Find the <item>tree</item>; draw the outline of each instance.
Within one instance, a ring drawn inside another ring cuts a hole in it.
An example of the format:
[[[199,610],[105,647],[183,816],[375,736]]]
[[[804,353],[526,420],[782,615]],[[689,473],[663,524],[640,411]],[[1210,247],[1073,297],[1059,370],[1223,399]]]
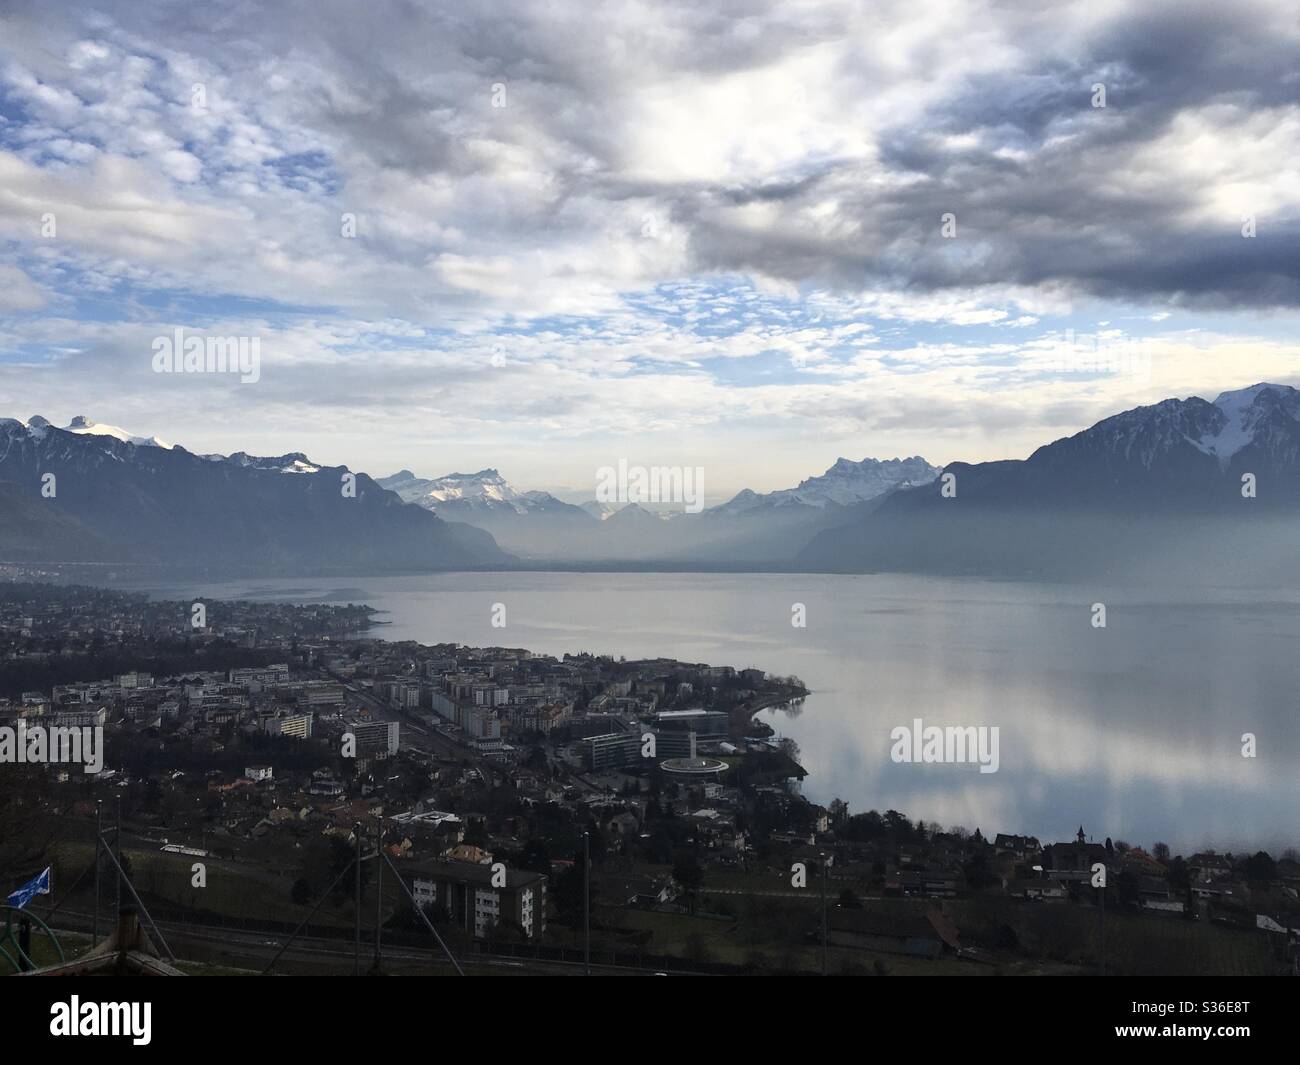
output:
[[[963,872],[970,888],[977,891],[990,886],[997,882],[998,878],[990,870],[986,853],[982,850],[976,852],[972,858],[963,865]]]
[[[704,872],[698,861],[693,854],[688,852],[680,855],[674,863],[672,874],[673,878],[686,894],[690,912],[695,913],[697,894],[704,881]]]
[[[581,923],[583,914],[583,855],[579,851],[571,866],[558,877],[555,884],[555,901],[557,916],[563,923],[576,927]],[[588,905],[590,910],[594,912],[596,891],[594,881],[590,886]]]
[[[1152,854],[1155,859],[1162,863],[1167,863],[1170,859],[1170,848],[1166,843],[1160,842],[1156,842],[1153,846]]]
[[[5,892],[17,884],[11,882],[39,870],[47,848],[55,839],[54,820],[46,816],[45,805],[51,796],[48,778],[39,765],[11,764],[0,766],[0,876],[4,876]]]
[[[317,840],[305,846],[302,859],[301,875],[315,895],[323,892],[352,862],[355,856],[355,847],[344,839],[330,837],[326,840]],[[355,874],[350,872],[334,886],[333,896],[343,898],[350,897],[354,892]],[[362,862],[362,885],[363,891],[370,877],[372,862]]]
[[[291,899],[295,905],[304,906],[310,902],[314,894],[308,881],[304,877],[300,877],[294,882],[291,892]]]
[[[1277,880],[1276,862],[1266,852],[1260,851],[1245,861],[1245,872],[1248,880],[1254,883],[1263,883]]]
[[[550,873],[550,860],[546,844],[542,839],[530,838],[523,847],[519,861],[520,868],[527,870],[544,873]]]

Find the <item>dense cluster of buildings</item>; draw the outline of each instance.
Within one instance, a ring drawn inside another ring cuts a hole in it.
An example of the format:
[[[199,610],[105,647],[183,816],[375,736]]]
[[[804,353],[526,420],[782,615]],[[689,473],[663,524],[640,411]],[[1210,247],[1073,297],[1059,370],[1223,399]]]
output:
[[[183,640],[187,668],[175,673],[135,668],[100,679],[73,679],[0,697],[0,721],[98,727],[110,738],[108,765],[92,780],[82,780],[71,767],[57,767],[57,779],[87,796],[109,786],[148,800],[128,803],[129,816],[186,838],[167,847],[236,854],[242,846],[318,838],[352,840],[359,824],[368,835],[382,818],[385,845],[410,873],[415,896],[479,937],[504,920],[530,938],[545,929],[548,874],[510,866],[499,885],[491,847],[505,853],[528,837],[532,815],[545,806],[559,808],[572,825],[635,835],[644,819],[649,782],[635,777],[696,756],[697,745],[715,752],[775,751],[768,737],[731,741],[731,722],[747,722],[759,700],[803,694],[792,682],[769,679],[761,671],[656,660],[630,663],[585,653],[558,658],[517,649],[393,643],[356,635],[369,613],[358,607],[285,608],[275,604],[207,604],[208,626],[194,627],[192,606],[95,589],[0,586],[0,643],[10,664],[53,653],[67,670],[108,642],[143,662],[158,662]],[[712,780],[696,791],[674,785],[662,801],[700,824],[701,836],[736,850],[745,839],[736,822],[741,793],[715,781],[727,764],[715,758]],[[508,782],[513,792],[515,816],[487,816],[473,806]],[[256,663],[206,669],[217,661],[255,652]],[[616,795],[607,774],[616,773],[625,795]],[[731,811],[699,807],[706,798]]]
[[[1184,859],[1085,836],[1046,845],[1031,837],[915,826],[895,812],[851,815],[842,802],[818,807],[800,794],[797,752],[754,718],[757,710],[805,695],[797,679],[769,677],[761,671],[657,659],[631,662],[593,654],[541,655],[524,650],[382,641],[363,634],[371,613],[364,607],[210,603],[206,629],[192,626],[192,604],[154,602],[123,593],[0,585],[0,650],[5,678],[29,676],[33,657],[59,670],[48,687],[0,691],[0,725],[23,722],[102,729],[109,740],[105,770],[89,779],[58,765],[50,770],[72,796],[72,816],[88,816],[109,787],[125,798],[126,817],[177,853],[212,853],[276,866],[321,844],[379,841],[400,869],[419,904],[468,936],[484,940],[506,927],[527,940],[543,936],[555,911],[554,889],[585,833],[598,839],[602,864],[593,874],[606,905],[682,911],[688,888],[667,871],[686,852],[709,874],[770,876],[773,887],[784,884],[794,863],[823,867],[833,894],[941,900],[985,895],[1035,904],[1094,905],[1094,868],[1105,865],[1113,898],[1134,912],[1221,920],[1296,939],[1300,862],[1203,853]],[[845,904],[828,923],[837,944],[937,955],[949,950],[961,932],[945,917],[887,927]],[[131,666],[104,678],[81,679],[81,663],[109,647]]]

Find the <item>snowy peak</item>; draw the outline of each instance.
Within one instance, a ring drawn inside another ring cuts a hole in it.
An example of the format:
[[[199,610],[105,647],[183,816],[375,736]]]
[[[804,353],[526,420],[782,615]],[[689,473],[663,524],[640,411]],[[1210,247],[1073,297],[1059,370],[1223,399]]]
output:
[[[519,494],[500,474],[496,469],[489,468],[471,474],[453,473],[430,482],[425,492],[429,498],[444,502],[456,499],[479,499],[487,501],[504,502],[514,500]]]
[[[858,463],[841,457],[821,476],[806,479],[795,489],[789,490],[793,498],[807,505],[824,506],[829,504],[850,505],[872,499],[899,486],[925,484],[935,479],[941,471],[917,456],[904,459],[895,458],[884,461],[866,457]]]
[[[217,455],[204,457],[214,461],[227,461],[243,467],[276,471],[287,473],[317,473],[322,468],[312,463],[304,453],[290,453],[280,456],[253,456],[243,452],[238,452],[226,457]]]
[[[849,506],[873,499],[899,487],[926,484],[938,477],[941,471],[919,456],[903,459],[896,458],[885,460],[871,458],[855,461],[841,457],[822,474],[802,480],[796,488],[761,494],[745,489],[717,510],[735,513],[770,507],[802,506],[820,508],[832,506]]]
[[[39,440],[44,438],[52,427],[48,420],[41,416],[35,415],[26,420],[11,418],[0,418],[0,429],[5,435],[10,436],[30,437]]]
[[[1090,454],[1111,463],[1133,464],[1148,471],[1160,464],[1179,461],[1176,456],[1196,453],[1212,456],[1223,468],[1248,447],[1259,446],[1267,457],[1289,462],[1300,436],[1300,392],[1288,385],[1272,385],[1264,383],[1222,393],[1212,404],[1197,395],[1183,399],[1170,399],[1107,417],[1083,432],[1040,448],[1031,459],[1041,455],[1046,460]]]
[[[444,504],[453,502],[491,506],[495,504],[510,504],[522,496],[501,475],[496,469],[489,468],[473,473],[453,473],[437,478],[418,478],[409,469],[379,480],[379,485],[396,492],[405,502],[413,502],[431,509],[439,503]]]
[[[380,486],[397,493],[403,501],[454,516],[458,515],[472,521],[477,516],[485,517],[489,514],[510,515],[573,509],[544,491],[518,491],[494,468],[487,468],[474,473],[453,473],[435,478],[421,478],[404,469],[389,477],[378,479]]]
[[[1300,391],[1290,386],[1264,383],[1222,393],[1211,403],[1195,395],[1184,400],[1170,399],[1124,412],[1101,421],[1073,437],[1041,448],[1037,454],[1047,455],[1061,451],[1093,451],[1108,455],[1111,461],[1134,463],[1148,470],[1168,457],[1187,450],[1188,446],[1226,466],[1236,455],[1253,446],[1262,449],[1266,458],[1279,458],[1287,462],[1300,436]]]
[[[1144,469],[1150,469],[1157,459],[1215,432],[1223,425],[1223,414],[1199,396],[1184,400],[1168,399],[1155,404],[1131,409],[1105,419],[1075,435],[1040,447],[1030,458],[1048,461],[1063,455],[1086,454],[1101,457],[1108,463],[1136,464]]]
[[[0,434],[20,435],[36,441],[50,441],[58,439],[50,433],[67,433],[85,440],[93,448],[97,442],[117,460],[131,455],[111,446],[110,441],[137,447],[176,453],[181,456],[193,454],[179,445],[174,445],[155,436],[138,436],[116,426],[96,422],[84,415],[75,416],[66,427],[56,427],[42,416],[36,415],[24,421],[20,419],[0,418]],[[322,467],[312,462],[303,453],[291,453],[279,456],[254,456],[241,451],[230,455],[206,454],[196,456],[211,463],[231,463],[241,467],[295,474],[318,473]]]
[[[61,427],[54,426],[49,420],[39,415],[34,415],[25,421],[21,419],[0,418],[0,429],[10,433],[21,432],[36,439],[44,439],[50,429],[55,429],[81,436],[105,437],[137,446],[146,446],[170,450],[173,445],[156,437],[136,436],[116,426],[97,423],[83,415],[75,416],[67,426]]]
[[[155,436],[143,437],[134,435],[118,427],[95,422],[84,415],[77,415],[63,430],[81,435],[107,436],[129,444],[170,449],[173,445]],[[32,419],[33,422],[38,420],[44,423],[45,419]]]
[[[1198,449],[1225,461],[1247,446],[1258,442],[1275,426],[1300,421],[1300,392],[1289,386],[1261,383],[1246,388],[1221,393],[1212,404],[1223,416],[1221,425],[1192,442]]]

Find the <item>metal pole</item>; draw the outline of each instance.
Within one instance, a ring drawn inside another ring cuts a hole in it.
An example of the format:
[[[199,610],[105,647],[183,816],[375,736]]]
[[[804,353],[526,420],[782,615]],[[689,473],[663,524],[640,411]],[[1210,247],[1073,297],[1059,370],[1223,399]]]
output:
[[[393,873],[399,888],[405,894],[415,913],[421,920],[432,935],[459,975],[465,975],[456,959],[442,938],[427,917],[407,885],[399,870],[393,865],[392,861],[386,853],[381,852],[380,857]]]
[[[828,933],[827,900],[828,866],[825,853],[821,854],[822,862],[822,890],[821,894],[822,910],[822,976],[828,975]]]
[[[374,966],[376,973],[380,970],[382,955],[381,936],[382,914],[383,880],[383,864],[381,860],[377,865],[376,907],[375,914],[375,949]],[[378,821],[376,855],[383,852],[383,825],[381,816]]]
[[[1101,931],[1101,974],[1106,976],[1106,938],[1105,909],[1106,889],[1104,884],[1100,889],[1101,897],[1100,913]]]
[[[355,940],[354,975],[360,975],[361,933],[361,853],[362,843],[360,822],[354,825],[354,834],[356,842],[354,910],[355,914]]]
[[[319,897],[315,905],[309,913],[301,922],[286,942],[282,945],[266,968],[262,971],[262,975],[267,975],[281,957],[298,937],[323,904],[351,869],[353,862],[349,863]]]
[[[590,864],[589,831],[584,831],[583,894],[584,946],[584,969],[585,975],[590,976],[590,915],[589,911],[590,889]]]
[[[171,950],[148,910],[143,903],[115,857],[112,849],[105,840],[104,847],[106,855],[116,866],[119,876],[119,884],[124,883],[138,907],[144,915],[158,940],[162,945],[172,963],[176,961],[175,955]]]
[[[122,886],[121,841],[122,828],[121,807],[121,798],[120,793],[117,797],[117,823],[114,844],[114,852],[116,856],[116,862],[119,874],[116,884],[115,909],[120,911],[121,907]]]
[[[92,928],[92,947],[97,946],[98,936],[100,898],[100,870],[101,854],[100,850],[102,835],[102,800],[97,800],[96,807],[96,821],[97,825],[95,847],[95,899],[94,916]]]
[[[81,873],[73,882],[72,886],[67,889],[60,900],[56,903],[52,903],[49,907],[46,919],[47,924],[53,916],[72,896],[75,890],[85,878],[85,876],[93,871],[94,867],[93,865],[83,869]]]

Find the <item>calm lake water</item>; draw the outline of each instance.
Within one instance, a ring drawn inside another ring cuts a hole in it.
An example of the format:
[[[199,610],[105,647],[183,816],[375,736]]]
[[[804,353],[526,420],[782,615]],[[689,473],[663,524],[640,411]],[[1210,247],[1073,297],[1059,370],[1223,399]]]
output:
[[[891,576],[575,573],[458,573],[401,577],[237,581],[149,589],[161,597],[252,598],[365,602],[385,612],[373,634],[390,639],[516,646],[557,655],[584,650],[633,658],[659,656],[798,675],[813,692],[798,712],[768,711],[764,719],[798,743],[809,776],[802,790],[816,802],[842,797],[853,811],[893,809],[946,826],[1032,834],[1047,840],[1072,838],[1080,824],[1099,841],[1108,836],[1148,848],[1159,839],[1185,855],[1211,844],[1222,850],[1300,846],[1300,594],[1216,591],[1192,599],[1146,590]],[[981,773],[974,764],[895,764],[889,732],[920,717],[925,725],[998,727],[1000,764],[996,773]],[[1242,757],[1242,734],[1257,736],[1257,757]],[[494,603],[506,605],[506,628],[490,625]],[[1106,628],[1094,628],[1092,603],[1106,604]],[[790,624],[795,603],[806,607],[806,628]]]

